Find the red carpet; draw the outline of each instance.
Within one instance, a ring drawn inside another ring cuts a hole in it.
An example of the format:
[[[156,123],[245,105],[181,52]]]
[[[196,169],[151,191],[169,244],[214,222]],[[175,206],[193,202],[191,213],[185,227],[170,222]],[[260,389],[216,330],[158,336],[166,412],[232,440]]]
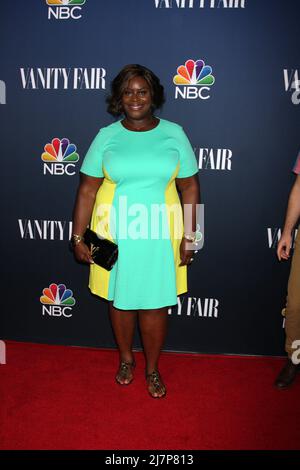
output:
[[[136,353],[137,365],[134,382],[126,388],[118,385],[113,381],[119,357],[115,351],[7,342],[7,365],[0,365],[1,382],[0,391],[0,449],[143,449],[147,450],[240,449],[300,449],[300,373],[296,384],[290,390],[278,391],[273,387],[273,381],[285,360],[278,358],[213,356],[164,353],[161,359],[161,371],[168,389],[167,398],[160,400],[151,399],[146,390],[144,376],[144,359],[141,353]]]

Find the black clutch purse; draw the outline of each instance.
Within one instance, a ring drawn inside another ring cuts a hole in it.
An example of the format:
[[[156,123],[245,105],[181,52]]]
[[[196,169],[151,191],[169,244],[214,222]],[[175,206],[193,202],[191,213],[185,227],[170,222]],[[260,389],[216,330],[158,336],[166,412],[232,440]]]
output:
[[[91,255],[95,263],[107,270],[111,270],[117,259],[118,255],[118,245],[110,240],[104,238],[100,238],[97,233],[88,228],[87,228],[84,234],[84,241],[91,250]]]

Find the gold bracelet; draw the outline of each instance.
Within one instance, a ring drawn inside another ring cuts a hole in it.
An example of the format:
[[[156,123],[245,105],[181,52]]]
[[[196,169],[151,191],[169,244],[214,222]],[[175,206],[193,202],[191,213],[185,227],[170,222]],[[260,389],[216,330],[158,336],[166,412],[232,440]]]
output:
[[[193,243],[195,243],[197,246],[197,242],[199,242],[202,238],[202,233],[199,231],[195,231],[197,232],[193,232],[193,236],[192,234],[184,233],[183,236],[185,238]]]
[[[193,235],[184,233],[183,237],[192,242],[193,243],[194,243],[196,239],[196,235]]]
[[[78,244],[83,240],[83,236],[76,234],[72,234],[71,240],[73,245],[77,245]]]

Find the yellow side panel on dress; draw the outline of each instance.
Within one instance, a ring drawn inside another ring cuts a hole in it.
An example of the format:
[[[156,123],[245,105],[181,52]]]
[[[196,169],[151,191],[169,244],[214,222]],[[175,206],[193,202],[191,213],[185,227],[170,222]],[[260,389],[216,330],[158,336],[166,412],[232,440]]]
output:
[[[99,189],[97,194],[91,219],[90,228],[98,234],[113,241],[114,241],[109,229],[110,212],[115,192],[116,184],[111,179],[105,169],[103,169],[105,177],[102,184]],[[91,264],[90,266],[89,287],[92,293],[105,298],[108,299],[109,284],[111,272],[96,264]]]
[[[177,295],[187,292],[187,265],[179,266],[180,262],[180,246],[184,230],[183,221],[183,213],[181,204],[177,190],[175,180],[179,170],[179,162],[166,188],[165,195],[166,206],[167,208],[168,221],[171,239],[173,249],[175,266]]]

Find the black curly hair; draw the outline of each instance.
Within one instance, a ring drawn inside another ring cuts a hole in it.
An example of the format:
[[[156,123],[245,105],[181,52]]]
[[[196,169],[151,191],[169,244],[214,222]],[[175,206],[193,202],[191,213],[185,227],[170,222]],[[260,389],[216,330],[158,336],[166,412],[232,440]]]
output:
[[[123,93],[127,85],[128,81],[134,77],[139,76],[143,77],[147,82],[149,86],[152,99],[152,112],[156,109],[161,108],[165,101],[164,88],[161,84],[159,78],[148,68],[139,64],[128,64],[121,69],[121,70],[111,83],[111,94],[106,99],[107,105],[107,112],[116,117],[120,116],[123,112],[122,102],[121,101]]]

